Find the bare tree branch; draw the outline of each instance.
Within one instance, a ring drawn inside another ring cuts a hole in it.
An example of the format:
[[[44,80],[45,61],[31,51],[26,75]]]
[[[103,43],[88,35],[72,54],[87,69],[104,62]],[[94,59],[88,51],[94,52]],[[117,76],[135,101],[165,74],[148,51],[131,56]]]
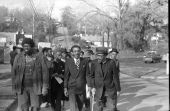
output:
[[[85,17],[92,13],[96,13],[96,10],[92,10],[88,12],[87,12],[80,18],[76,21],[76,23],[80,21]]]
[[[89,6],[96,9],[96,12],[99,14],[109,18],[110,19],[114,22],[117,22],[117,19],[112,17],[109,15],[107,13],[96,6],[87,2],[86,0],[78,0],[84,2],[85,3]]]

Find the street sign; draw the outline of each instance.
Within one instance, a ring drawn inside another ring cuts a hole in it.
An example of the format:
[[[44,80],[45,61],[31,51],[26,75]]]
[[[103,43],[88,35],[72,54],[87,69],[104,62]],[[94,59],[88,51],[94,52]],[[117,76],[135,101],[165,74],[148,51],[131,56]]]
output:
[[[2,37],[4,38],[0,38],[0,42],[6,42],[6,37]]]
[[[3,46],[1,47],[5,46],[6,40],[6,39],[7,38],[3,37],[1,38],[0,39],[0,46]]]
[[[47,42],[39,42],[38,45],[38,49],[41,47],[42,48],[46,47],[51,48],[51,43]]]
[[[24,34],[25,38],[31,38],[32,40],[32,35],[25,34],[25,36]]]

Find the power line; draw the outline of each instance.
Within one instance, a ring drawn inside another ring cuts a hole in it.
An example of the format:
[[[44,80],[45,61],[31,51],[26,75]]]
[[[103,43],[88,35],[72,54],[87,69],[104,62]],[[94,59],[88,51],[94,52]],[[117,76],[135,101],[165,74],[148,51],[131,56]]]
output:
[[[28,0],[32,9],[33,9],[33,11],[37,18],[39,18],[39,17],[34,4],[31,0]]]
[[[39,15],[36,8],[34,3],[33,0],[31,1],[32,3],[32,5],[37,16],[39,19]]]

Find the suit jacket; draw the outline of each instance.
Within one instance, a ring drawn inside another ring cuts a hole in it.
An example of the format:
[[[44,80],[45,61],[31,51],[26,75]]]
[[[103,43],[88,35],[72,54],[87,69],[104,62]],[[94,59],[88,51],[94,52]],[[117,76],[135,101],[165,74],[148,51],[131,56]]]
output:
[[[73,58],[70,58],[66,60],[65,66],[64,81],[64,88],[68,88],[69,93],[80,94],[82,94],[86,89],[86,83],[89,83],[89,69],[88,60],[83,58],[80,58],[80,60],[79,71],[77,68],[77,66],[76,66]]]
[[[121,90],[119,77],[117,73],[116,72],[116,66],[114,61],[110,59],[107,58],[105,62],[103,64],[103,69],[100,63],[99,64],[98,60],[94,60],[92,63],[91,68],[91,82],[90,86],[96,88],[96,92],[95,97],[96,99],[100,99],[102,96],[104,90],[103,90],[105,87],[105,90],[108,95],[108,96],[113,97],[116,92],[116,91],[120,91]]]
[[[46,64],[45,64],[43,59],[36,54],[32,56],[35,56],[35,61],[33,65],[32,64],[33,70],[33,89],[35,93],[35,94],[39,95],[42,94],[42,88],[46,88],[46,90],[49,86],[49,77],[48,70]],[[25,56],[23,52],[19,54],[15,57],[13,68],[12,66],[12,87],[14,92],[17,93],[22,94],[23,88],[23,84],[22,84],[25,68]]]

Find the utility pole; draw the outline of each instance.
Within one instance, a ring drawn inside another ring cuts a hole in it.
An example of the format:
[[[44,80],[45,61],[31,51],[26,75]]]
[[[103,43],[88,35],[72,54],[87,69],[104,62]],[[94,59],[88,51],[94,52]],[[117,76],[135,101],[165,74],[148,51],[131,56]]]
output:
[[[33,30],[32,39],[34,40],[35,39],[34,36],[35,31],[34,26],[35,28],[34,24],[35,26],[34,22],[35,24],[34,12],[33,13]]]
[[[86,18],[84,16],[84,29],[85,35],[86,37],[86,31],[87,33],[86,28]]]
[[[167,53],[166,63],[167,61],[166,66],[166,74],[169,75],[169,53]]]
[[[104,31],[102,31],[102,47],[104,47]]]

